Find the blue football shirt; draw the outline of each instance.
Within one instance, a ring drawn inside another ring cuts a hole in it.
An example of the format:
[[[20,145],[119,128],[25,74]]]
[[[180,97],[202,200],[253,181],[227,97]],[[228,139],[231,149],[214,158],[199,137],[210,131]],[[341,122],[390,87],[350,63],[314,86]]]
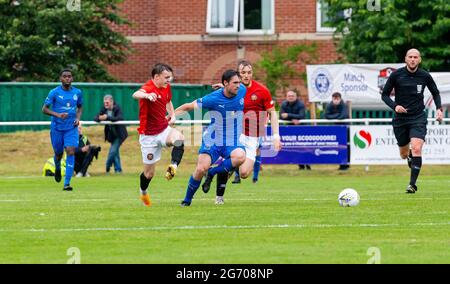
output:
[[[52,111],[59,113],[68,113],[68,117],[65,119],[58,118],[52,115],[51,122],[51,128],[62,131],[67,130],[74,128],[74,123],[76,116],[77,108],[82,106],[83,102],[83,98],[81,90],[76,88],[72,86],[69,90],[64,90],[61,85],[50,91],[47,97],[44,102],[45,105],[49,107],[52,106]]]
[[[215,91],[197,100],[197,104],[201,108],[207,109],[211,119],[211,122],[204,132],[202,137],[205,144],[209,146],[215,145],[218,146],[234,146],[238,145],[239,137],[242,132],[242,127],[244,103],[244,98],[246,94],[246,90],[245,86],[241,84],[236,96],[229,98],[225,96],[223,88]]]

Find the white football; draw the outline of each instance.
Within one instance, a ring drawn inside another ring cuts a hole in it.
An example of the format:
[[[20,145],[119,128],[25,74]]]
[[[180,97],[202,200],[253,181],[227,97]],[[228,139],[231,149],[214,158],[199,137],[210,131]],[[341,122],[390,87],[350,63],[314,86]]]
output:
[[[353,207],[358,205],[360,201],[360,197],[356,190],[350,188],[346,188],[339,193],[338,197],[338,201],[341,207]]]

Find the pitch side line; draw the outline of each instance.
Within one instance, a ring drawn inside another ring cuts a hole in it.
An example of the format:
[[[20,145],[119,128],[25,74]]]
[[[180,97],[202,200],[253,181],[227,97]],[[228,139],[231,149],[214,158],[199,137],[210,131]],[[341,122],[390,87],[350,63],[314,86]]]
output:
[[[228,202],[239,202],[243,201],[254,202],[287,202],[310,201],[336,201],[338,198],[313,198],[281,199],[273,199],[253,198],[255,199],[247,198],[229,198],[225,200]],[[90,199],[86,198],[84,199],[66,199],[58,200],[58,202],[138,202],[138,198],[128,199],[116,199],[94,198]],[[0,200],[0,202],[8,203],[29,202],[53,202],[53,200],[46,199],[24,200],[16,199],[18,200],[8,199]],[[412,200],[450,200],[450,197],[417,197]],[[404,198],[393,199],[393,198],[385,199],[387,198],[365,198],[361,201],[385,201],[400,200],[404,200]],[[155,201],[166,204],[180,201],[182,198],[178,199],[152,199]],[[201,202],[209,202],[214,200],[214,198],[197,198],[194,200]]]
[[[337,198],[321,199],[308,198],[288,199],[244,199],[230,198],[225,200],[228,202],[289,202],[312,201],[337,201]],[[102,199],[94,198],[92,199],[70,199],[58,200],[58,202],[139,202],[139,199]],[[52,200],[42,199],[37,199],[33,200],[0,200],[0,203],[9,203],[32,202],[53,202]],[[182,198],[178,199],[152,199],[156,202],[158,202],[161,204],[176,203],[182,199]],[[450,200],[450,198],[440,197],[424,197],[420,198],[414,198],[414,200]],[[369,198],[365,198],[361,201],[384,201],[401,200],[405,199],[395,199]],[[202,202],[210,202],[215,200],[212,198],[196,198],[195,201]]]
[[[0,232],[75,232],[106,231],[156,231],[179,230],[194,230],[227,229],[275,229],[298,228],[326,228],[349,227],[355,228],[380,227],[401,227],[403,226],[408,227],[443,226],[450,225],[450,221],[445,223],[425,223],[403,224],[346,224],[337,225],[335,224],[285,224],[263,225],[251,225],[229,226],[224,225],[216,226],[185,226],[163,227],[141,227],[119,228],[80,228],[46,229],[30,228],[32,229],[0,229]]]

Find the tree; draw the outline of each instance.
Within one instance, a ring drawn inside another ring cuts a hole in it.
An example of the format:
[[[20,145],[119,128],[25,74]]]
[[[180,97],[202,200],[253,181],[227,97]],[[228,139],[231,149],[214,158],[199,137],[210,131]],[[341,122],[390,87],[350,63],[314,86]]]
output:
[[[317,57],[316,51],[317,47],[315,43],[309,45],[299,44],[284,48],[275,46],[271,52],[262,52],[262,58],[256,64],[256,70],[263,70],[262,72],[258,72],[255,74],[257,79],[263,80],[272,94],[276,94],[276,90],[283,90],[290,85],[290,81],[288,80],[295,78],[299,78],[305,81],[306,74],[298,71],[294,65],[300,63],[308,63]]]
[[[335,38],[338,52],[346,56],[345,60],[352,63],[382,63],[403,62],[407,49],[416,48],[421,51],[423,68],[433,71],[450,71],[450,50],[449,46],[450,36],[450,2],[446,0],[435,0],[431,1],[421,0],[416,1],[404,0],[323,0],[328,7],[327,15],[330,19],[332,26],[336,27]],[[350,18],[342,16],[344,11],[352,10]]]
[[[39,0],[29,1],[17,0],[13,1],[5,0],[0,0],[0,64],[0,81],[54,81],[58,76],[60,70],[66,67],[71,67],[74,71],[75,80],[82,81],[114,81],[113,77],[108,74],[105,65],[116,64],[124,61],[130,50],[129,41],[121,34],[112,30],[112,26],[128,25],[128,21],[117,14],[118,10],[116,4],[122,0]]]

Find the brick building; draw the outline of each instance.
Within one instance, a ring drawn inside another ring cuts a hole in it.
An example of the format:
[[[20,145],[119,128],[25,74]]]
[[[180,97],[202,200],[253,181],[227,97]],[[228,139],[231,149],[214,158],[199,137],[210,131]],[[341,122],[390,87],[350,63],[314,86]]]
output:
[[[131,40],[134,51],[129,57],[127,63],[109,67],[110,72],[117,78],[125,82],[143,82],[148,79],[150,66],[158,62],[170,63],[175,69],[175,83],[195,83],[208,84],[218,81],[222,72],[226,69],[235,67],[237,60],[244,58],[254,62],[260,58],[263,51],[269,51],[275,46],[287,46],[295,44],[316,42],[318,49],[318,63],[333,63],[337,58],[330,29],[322,26],[325,20],[319,11],[323,11],[316,0],[175,0],[168,1],[155,0],[125,0],[121,7],[121,13],[132,22],[132,26],[115,28]],[[301,80],[292,80],[292,86],[301,89],[303,97],[306,91]],[[299,70],[304,71],[304,66],[298,65]]]

